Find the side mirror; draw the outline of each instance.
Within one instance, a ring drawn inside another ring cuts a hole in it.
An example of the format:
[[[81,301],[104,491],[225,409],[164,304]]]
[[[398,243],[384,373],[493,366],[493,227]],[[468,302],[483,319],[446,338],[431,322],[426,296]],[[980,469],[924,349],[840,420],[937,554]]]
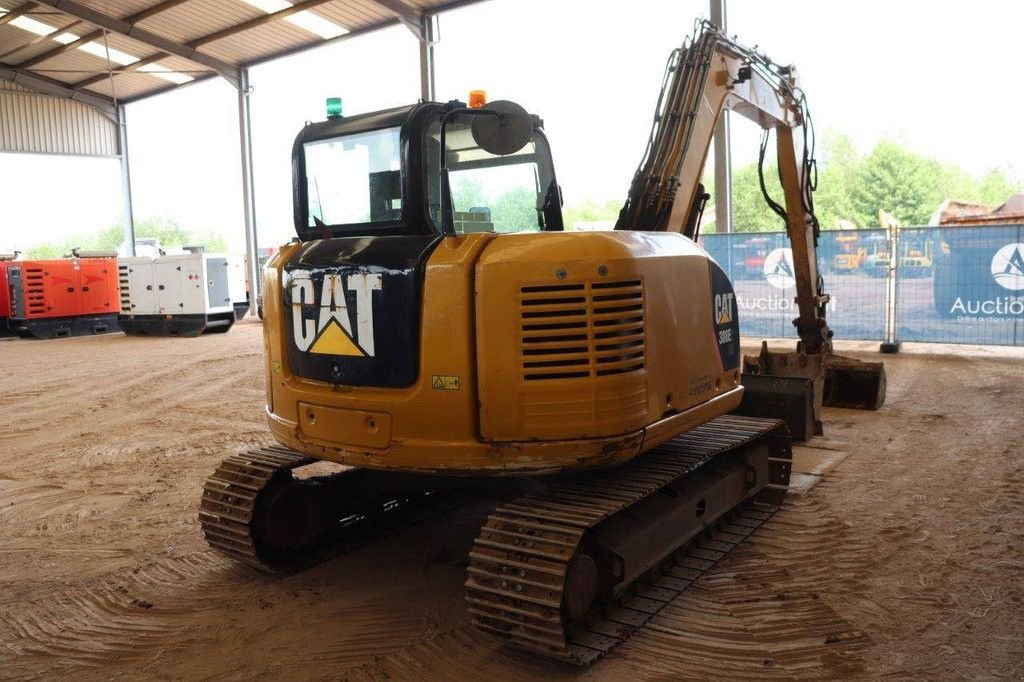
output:
[[[499,100],[480,108],[460,108],[449,111],[442,117],[440,133],[440,164],[441,218],[443,235],[455,236],[454,218],[449,173],[447,165],[447,148],[446,139],[447,125],[455,116],[468,116],[473,117],[470,129],[474,142],[484,151],[497,156],[504,156],[518,152],[529,143],[533,135],[533,119],[524,108],[514,102]]]
[[[496,112],[498,116],[477,116],[470,127],[474,142],[488,153],[501,156],[512,154],[521,150],[532,138],[533,126],[531,118],[526,110],[515,102],[499,100],[486,105],[481,111]]]

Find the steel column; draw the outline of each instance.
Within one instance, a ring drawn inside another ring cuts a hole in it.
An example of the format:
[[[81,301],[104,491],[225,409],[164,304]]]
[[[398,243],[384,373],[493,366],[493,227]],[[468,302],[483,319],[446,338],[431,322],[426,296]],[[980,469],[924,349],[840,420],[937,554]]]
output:
[[[238,106],[242,183],[246,241],[247,290],[250,306],[249,315],[255,314],[260,287],[258,253],[253,175],[251,115],[249,74],[247,69],[243,68],[238,70],[238,81],[240,86],[238,92]]]
[[[422,27],[419,41],[420,55],[420,65],[421,99],[425,101],[434,101],[436,89],[435,74],[434,46],[438,20],[436,15],[424,14],[421,19]]]
[[[133,213],[133,206],[130,173],[126,115],[124,105],[117,105],[117,116],[122,193],[122,217],[125,245],[125,252],[127,256],[135,256],[135,231]]]
[[[731,149],[729,111],[723,111],[717,123],[713,139],[714,149],[715,214],[715,230],[720,233],[733,231]],[[711,22],[721,29],[722,33],[726,33],[726,0],[709,0]]]

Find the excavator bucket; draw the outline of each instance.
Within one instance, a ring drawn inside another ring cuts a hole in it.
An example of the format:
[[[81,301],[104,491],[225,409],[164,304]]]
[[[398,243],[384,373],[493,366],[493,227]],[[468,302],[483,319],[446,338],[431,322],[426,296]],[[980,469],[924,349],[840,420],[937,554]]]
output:
[[[741,377],[741,383],[744,388],[743,398],[735,413],[744,416],[780,419],[786,423],[791,437],[794,441],[807,441],[820,432],[820,423],[815,422],[814,381],[810,378],[787,376],[776,376],[744,373]]]
[[[748,391],[751,395],[750,399],[745,398],[745,414],[783,418],[789,422],[796,418],[791,415],[798,396],[804,389],[799,382],[785,381],[785,378],[811,380],[812,410],[815,434],[822,434],[821,406],[876,410],[885,402],[886,379],[883,363],[869,363],[827,352],[809,354],[801,350],[793,352],[775,352],[768,349],[767,342],[763,342],[760,354],[744,356],[744,376],[750,378]],[[754,380],[754,376],[766,378]]]
[[[866,362],[829,353],[824,356],[824,371],[823,404],[827,406],[871,410],[878,410],[884,402],[886,391],[886,377],[883,364]]]

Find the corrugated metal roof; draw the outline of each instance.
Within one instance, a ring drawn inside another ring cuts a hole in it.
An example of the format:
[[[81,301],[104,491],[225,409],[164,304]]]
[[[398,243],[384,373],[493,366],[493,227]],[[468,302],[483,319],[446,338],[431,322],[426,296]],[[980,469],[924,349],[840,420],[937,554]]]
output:
[[[258,17],[262,14],[259,10],[248,4],[227,0],[223,2],[211,3],[203,12],[197,13],[192,1],[160,13],[139,23],[140,26],[176,41],[184,43],[239,24],[244,21]]]
[[[38,76],[80,92],[101,95],[112,100],[131,101],[195,79],[216,75],[215,69],[232,70],[336,40],[345,32],[357,34],[396,23],[399,11],[409,17],[471,4],[480,0],[64,0],[0,0],[0,71],[30,77]],[[119,34],[108,20],[132,24],[132,38]],[[98,36],[88,44],[66,45],[71,41],[94,34]],[[105,60],[107,46],[122,60]],[[158,44],[162,40],[174,42],[175,50]],[[187,52],[187,58],[167,52]],[[59,29],[67,29],[61,34],[46,35]],[[293,5],[303,6],[301,11],[290,10]],[[109,28],[103,37],[103,23]],[[103,18],[89,13],[102,12]],[[147,38],[146,31],[158,39]]]
[[[88,156],[116,156],[118,152],[118,137],[117,124],[93,108],[76,102],[49,97],[12,83],[0,80],[0,151],[5,152],[70,154]]]

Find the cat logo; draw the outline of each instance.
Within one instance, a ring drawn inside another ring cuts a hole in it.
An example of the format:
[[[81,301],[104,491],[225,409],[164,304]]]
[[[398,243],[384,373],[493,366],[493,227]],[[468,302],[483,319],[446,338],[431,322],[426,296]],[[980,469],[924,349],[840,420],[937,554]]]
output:
[[[731,323],[733,318],[733,312],[734,293],[727,293],[723,294],[717,294],[714,296],[715,318],[717,326]]]
[[[334,273],[324,273],[318,303],[315,283],[309,270],[292,270],[289,288],[292,310],[292,329],[295,346],[301,351],[317,354],[337,356],[371,357],[375,354],[372,292],[382,290],[382,276],[376,273],[357,273],[345,275]],[[303,314],[312,308],[318,312],[314,319]],[[356,324],[353,331],[349,308],[355,316]],[[354,305],[350,306],[348,296],[354,292]]]

